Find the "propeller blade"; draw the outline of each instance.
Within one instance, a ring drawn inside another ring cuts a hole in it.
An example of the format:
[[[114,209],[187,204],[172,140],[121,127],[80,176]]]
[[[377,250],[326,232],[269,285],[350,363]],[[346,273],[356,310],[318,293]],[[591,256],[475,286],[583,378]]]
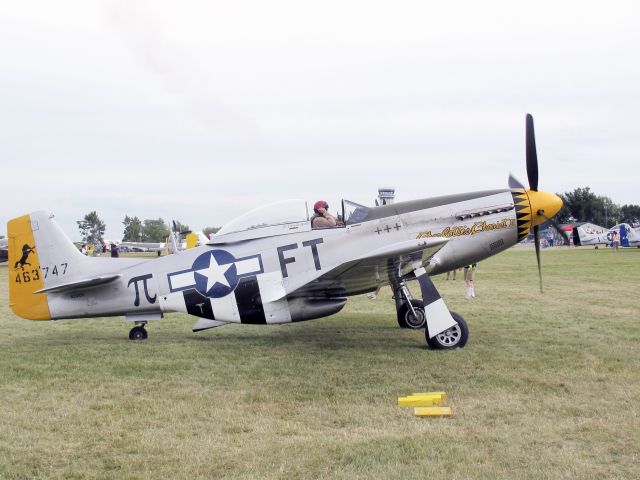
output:
[[[560,226],[553,218],[547,217],[544,213],[538,212],[538,214],[544,218],[545,218],[545,220],[549,221],[553,228],[560,234],[567,244],[570,244],[570,240],[567,233]]]
[[[538,270],[539,274],[540,292],[543,293],[542,277],[541,268],[540,245],[540,237],[539,226],[535,225],[533,228],[534,232],[534,236],[535,248],[537,260]]]
[[[538,165],[534,130],[533,117],[529,114],[527,114],[526,119],[526,162],[528,181],[531,190],[536,191],[538,190]]]
[[[509,176],[508,182],[509,188],[514,189],[514,188],[521,189],[526,189],[526,187],[510,173]]]

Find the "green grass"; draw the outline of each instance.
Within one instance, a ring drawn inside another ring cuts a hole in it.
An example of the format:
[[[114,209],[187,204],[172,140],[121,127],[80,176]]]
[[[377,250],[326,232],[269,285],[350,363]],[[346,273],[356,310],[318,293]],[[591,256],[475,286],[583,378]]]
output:
[[[470,340],[465,349],[443,352],[426,349],[423,333],[398,329],[388,289],[373,302],[363,297],[352,298],[340,315],[290,326],[228,326],[195,335],[189,331],[195,319],[175,313],[149,326],[149,340],[138,344],[127,340],[129,326],[121,318],[32,323],[16,318],[7,307],[7,266],[0,267],[0,478],[440,478],[591,479],[640,477],[640,307],[640,250],[623,250],[618,256],[607,249],[552,249],[543,251],[545,294],[539,295],[534,251],[520,247],[478,264],[475,301],[467,301],[461,274],[457,280],[434,279],[449,306],[468,319]],[[454,413],[452,418],[416,418],[410,409],[395,406],[398,395],[431,390],[445,390]]]

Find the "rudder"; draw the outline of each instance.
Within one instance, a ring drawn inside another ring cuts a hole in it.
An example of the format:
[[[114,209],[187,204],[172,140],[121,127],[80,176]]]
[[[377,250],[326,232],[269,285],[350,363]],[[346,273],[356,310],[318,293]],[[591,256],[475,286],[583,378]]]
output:
[[[628,230],[625,224],[621,224],[620,227],[620,246],[627,247],[631,246],[629,245]]]
[[[32,224],[31,215],[25,215],[9,221],[7,225],[8,236],[9,300],[9,306],[15,314],[23,318],[33,320],[51,320],[50,312],[46,294],[33,294],[44,287],[44,281],[33,230],[37,228],[37,222]]]

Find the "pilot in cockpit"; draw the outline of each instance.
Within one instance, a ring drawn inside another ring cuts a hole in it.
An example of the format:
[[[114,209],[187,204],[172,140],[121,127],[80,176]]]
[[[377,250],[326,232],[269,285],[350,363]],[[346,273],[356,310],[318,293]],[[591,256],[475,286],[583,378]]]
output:
[[[311,219],[311,225],[313,229],[322,228],[335,227],[338,223],[334,217],[328,212],[329,206],[326,201],[322,200],[318,200],[314,205],[314,214]]]

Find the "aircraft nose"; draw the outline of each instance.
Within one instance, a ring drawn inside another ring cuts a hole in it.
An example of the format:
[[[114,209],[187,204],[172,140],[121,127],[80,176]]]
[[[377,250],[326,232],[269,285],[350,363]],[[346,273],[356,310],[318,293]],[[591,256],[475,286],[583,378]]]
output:
[[[546,219],[551,218],[559,212],[563,205],[562,199],[555,194],[549,192],[528,190],[527,192],[533,216],[533,225],[537,225],[543,223]]]

